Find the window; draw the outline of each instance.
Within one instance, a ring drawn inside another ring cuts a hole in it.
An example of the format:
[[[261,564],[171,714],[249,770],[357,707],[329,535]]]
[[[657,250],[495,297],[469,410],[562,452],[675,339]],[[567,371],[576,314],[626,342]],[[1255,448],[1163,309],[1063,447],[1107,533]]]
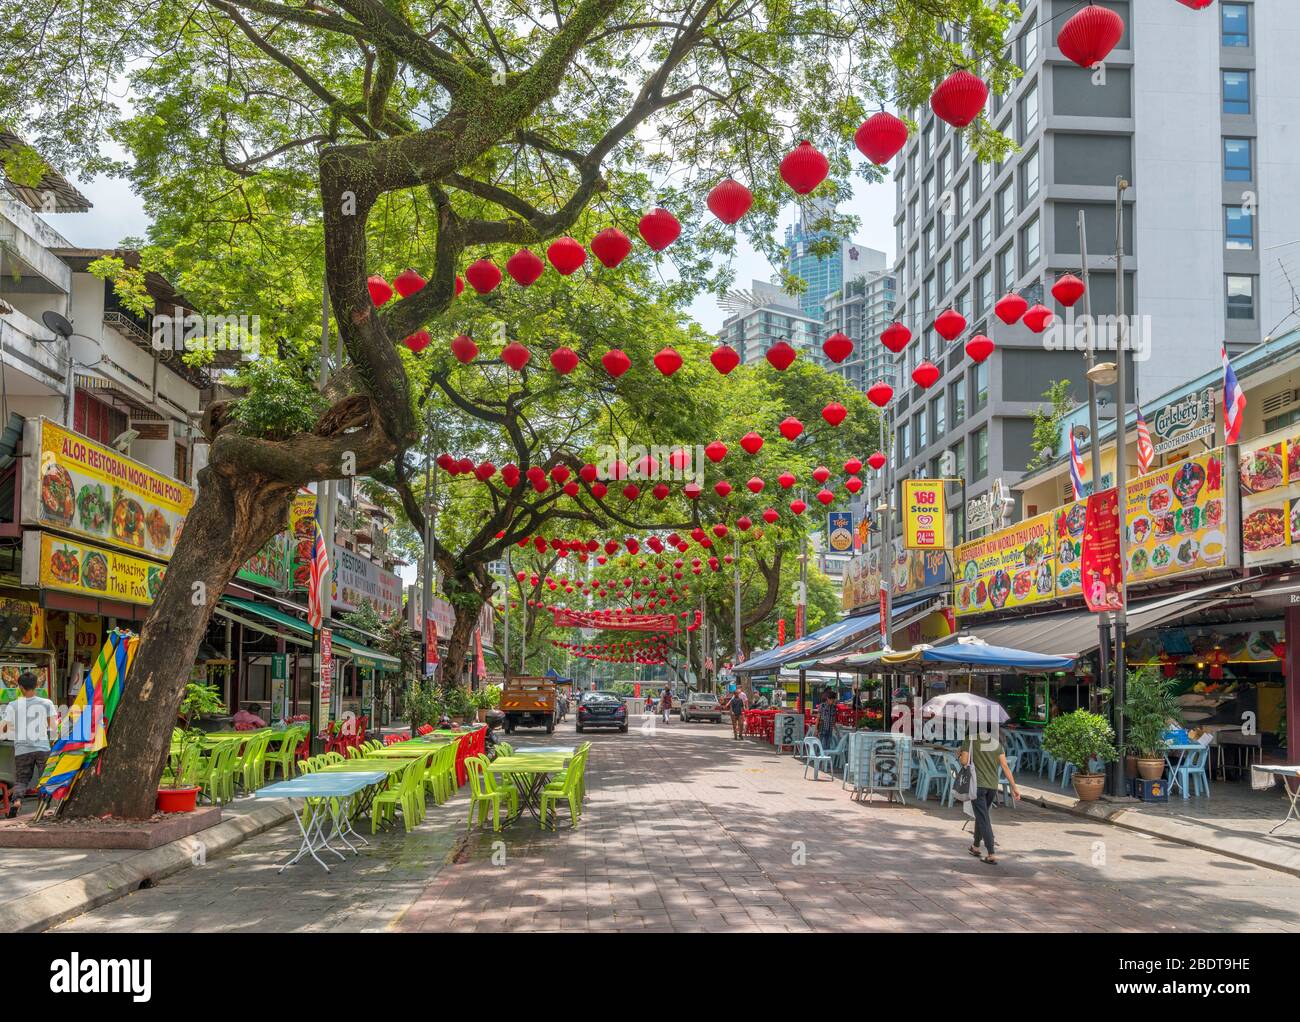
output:
[[[179,443],[175,443],[174,466],[174,477],[184,482],[188,483],[189,479],[188,464],[188,449],[186,445]]]
[[[970,308],[970,292],[968,288],[959,294],[953,304],[956,309],[965,316],[969,317],[972,311]]]
[[[1225,138],[1223,142],[1224,154],[1224,181],[1252,181],[1252,140],[1247,138]]]
[[[950,449],[954,459],[955,472],[955,476],[959,478],[964,478],[966,469],[965,444],[959,443]]]
[[[952,260],[951,256],[946,256],[940,261],[938,295],[941,297],[947,295],[952,287]]]
[[[945,402],[942,396],[933,400],[930,405],[931,429],[933,436],[937,439],[941,438],[946,430],[945,411],[944,406]]]
[[[971,374],[973,397],[973,408],[977,410],[984,407],[988,399],[988,363],[982,363],[973,367]]]
[[[951,415],[951,420],[954,427],[960,423],[965,418],[965,403],[964,380],[959,380],[949,384],[948,389],[949,408]]]
[[[1223,70],[1222,75],[1222,113],[1227,114],[1251,114],[1250,87],[1250,73],[1246,71],[1235,71]]]
[[[1036,216],[1028,222],[1021,232],[1021,247],[1023,263],[1023,272],[1027,274],[1038,261],[1040,254],[1040,233],[1039,218]]]
[[[1221,44],[1226,47],[1250,47],[1250,5],[1243,3],[1225,3],[1220,4],[1221,18]]]
[[[1039,124],[1039,107],[1037,82],[1025,92],[1020,102],[1020,110],[1021,132],[1020,140],[1022,142],[1032,134]]]
[[[1254,246],[1254,234],[1253,217],[1249,207],[1238,207],[1230,206],[1225,208],[1225,247],[1229,250],[1252,250]]]
[[[79,388],[75,394],[73,427],[75,431],[102,444],[109,445],[128,428],[128,420],[125,414],[98,400]]]
[[[1226,279],[1226,293],[1227,319],[1256,319],[1254,295],[1254,277],[1245,275],[1230,275]]]
[[[935,277],[932,275],[926,279],[924,286],[924,297],[923,314],[928,315],[936,306],[935,283]]]
[[[1027,72],[1032,66],[1037,58],[1038,48],[1038,27],[1035,18],[1031,18],[1022,31],[1021,44],[1021,55],[1020,66],[1022,70]]]
[[[973,468],[972,479],[976,480],[984,478],[988,471],[988,427],[983,427],[972,434],[971,440],[973,448],[972,456]]]
[[[979,184],[981,195],[990,187],[992,180],[993,164],[989,162],[981,162],[979,165]]]
[[[928,264],[933,259],[935,251],[935,238],[934,225],[932,224],[925,228],[923,235],[924,247],[924,256]]]
[[[976,307],[975,312],[976,318],[983,317],[993,304],[993,296],[994,290],[991,269],[986,269],[978,275],[976,283]]]
[[[897,458],[900,463],[905,461],[909,458],[908,447],[908,428],[906,423],[901,423],[896,427],[897,451]]]
[[[957,278],[961,278],[968,270],[970,266],[970,233],[965,233],[955,243],[954,250],[955,271]]]
[[[1009,245],[997,255],[998,279],[1002,290],[1007,291],[1013,290],[1017,275],[1015,265],[1013,245]]]
[[[1038,193],[1040,182],[1040,169],[1039,152],[1036,148],[1024,158],[1021,164],[1022,192],[1024,204],[1028,205]]]
[[[935,174],[932,172],[924,177],[922,195],[922,205],[927,214],[929,213],[935,196]]]
[[[956,214],[958,219],[963,219],[970,210],[972,197],[971,190],[971,182],[968,175],[962,179],[957,188],[957,205]]]
[[[923,131],[923,152],[924,158],[928,161],[931,157],[933,153],[934,137],[934,122],[932,121],[926,125]]]
[[[976,244],[980,254],[985,254],[991,242],[992,222],[992,212],[987,208],[977,217],[975,230],[976,234]]]
[[[918,455],[922,453],[926,448],[928,444],[927,425],[927,416],[923,411],[914,416],[912,421],[915,438],[915,450]]]
[[[999,232],[1006,229],[1014,218],[1015,212],[1014,182],[1008,182],[998,193],[996,203],[997,219]]]

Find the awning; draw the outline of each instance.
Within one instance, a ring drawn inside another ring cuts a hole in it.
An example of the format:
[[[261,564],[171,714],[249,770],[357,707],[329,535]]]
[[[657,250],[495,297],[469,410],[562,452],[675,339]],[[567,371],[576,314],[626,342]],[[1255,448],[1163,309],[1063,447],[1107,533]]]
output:
[[[876,650],[880,643],[880,636],[878,630],[866,636],[843,640],[824,650],[815,656],[787,665],[787,669],[812,668],[829,671],[853,669],[862,662],[863,657],[872,655],[869,651]],[[892,630],[896,631],[926,617],[942,605],[942,597],[932,597],[893,608]],[[875,656],[880,655],[877,649]]]
[[[306,622],[280,610],[257,602],[225,595],[218,606],[218,612],[252,628],[280,637],[299,645],[311,646],[313,633]],[[337,631],[332,631],[333,645],[339,649],[340,654],[353,658],[357,666],[390,670],[399,668],[399,659],[364,645],[341,634]],[[266,622],[277,627],[266,628]],[[229,609],[223,609],[223,605],[229,605]]]
[[[880,657],[880,666],[885,669],[908,667],[921,671],[936,670],[945,667],[994,673],[1008,671],[1048,672],[1070,670],[1075,664],[1075,657],[1048,654],[975,642],[956,641],[942,645],[917,647],[907,651],[887,653]]]
[[[878,611],[843,619],[799,639],[760,653],[733,668],[735,673],[768,673],[795,661],[809,660],[839,646],[857,641],[868,631],[879,626],[879,615]],[[894,608],[896,614],[909,611],[921,601],[914,600]]]
[[[1086,610],[1077,610],[967,626],[962,631],[977,637],[987,644],[1038,653],[1078,657],[1088,653],[1099,646],[1098,615]],[[1237,595],[1227,591],[1241,583],[1242,579],[1232,579],[1179,594],[1131,604],[1127,614],[1127,633],[1131,635],[1231,599]]]

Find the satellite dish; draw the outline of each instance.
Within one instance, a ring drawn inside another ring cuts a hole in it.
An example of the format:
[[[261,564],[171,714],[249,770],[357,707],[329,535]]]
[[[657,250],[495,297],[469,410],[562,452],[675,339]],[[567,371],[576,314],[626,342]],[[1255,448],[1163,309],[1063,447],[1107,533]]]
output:
[[[44,325],[56,334],[67,340],[73,333],[73,327],[70,321],[57,312],[50,310],[42,313],[41,318]]]

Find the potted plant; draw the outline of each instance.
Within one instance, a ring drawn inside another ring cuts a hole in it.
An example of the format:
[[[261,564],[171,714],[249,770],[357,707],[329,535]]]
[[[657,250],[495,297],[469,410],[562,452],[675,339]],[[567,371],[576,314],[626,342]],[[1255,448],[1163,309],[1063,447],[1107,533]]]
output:
[[[476,712],[477,722],[485,722],[488,713],[498,705],[501,695],[501,689],[494,685],[486,685],[471,693],[470,701]]]
[[[1184,723],[1180,707],[1168,681],[1148,667],[1129,675],[1125,704],[1123,706],[1127,750],[1135,754],[1137,775],[1147,780],[1157,780],[1163,776],[1165,766],[1164,749],[1166,732],[1173,723],[1180,726]]]
[[[207,734],[195,724],[200,717],[222,714],[227,712],[216,686],[189,682],[186,687],[178,712],[186,722],[186,727],[180,730],[176,753],[171,770],[171,784],[161,783],[157,791],[156,807],[162,813],[191,812],[195,810],[200,786],[189,783],[186,768],[192,751],[200,747]]]
[[[1043,748],[1056,759],[1073,764],[1075,770],[1071,778],[1077,795],[1081,801],[1096,801],[1100,796],[1104,786],[1104,774],[1091,772],[1090,763],[1094,761],[1111,762],[1118,758],[1114,743],[1114,732],[1106,718],[1098,714],[1080,709],[1058,717],[1048,723],[1043,732]]]

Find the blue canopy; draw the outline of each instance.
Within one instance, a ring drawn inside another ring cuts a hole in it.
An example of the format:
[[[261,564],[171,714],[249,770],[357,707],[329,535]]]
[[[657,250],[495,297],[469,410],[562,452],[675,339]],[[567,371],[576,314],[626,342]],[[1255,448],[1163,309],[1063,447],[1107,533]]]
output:
[[[906,664],[950,664],[988,670],[1019,670],[1041,672],[1070,670],[1076,664],[1073,656],[1052,655],[980,643],[953,642],[948,644],[885,655],[882,660],[891,667]]]
[[[796,640],[753,655],[747,660],[735,666],[732,670],[742,673],[768,673],[796,660],[806,660],[840,645],[856,641],[865,633],[878,627],[880,614],[876,611],[840,620]],[[894,614],[908,610],[919,604],[923,600],[913,600],[906,603],[901,603],[893,607]]]

